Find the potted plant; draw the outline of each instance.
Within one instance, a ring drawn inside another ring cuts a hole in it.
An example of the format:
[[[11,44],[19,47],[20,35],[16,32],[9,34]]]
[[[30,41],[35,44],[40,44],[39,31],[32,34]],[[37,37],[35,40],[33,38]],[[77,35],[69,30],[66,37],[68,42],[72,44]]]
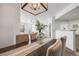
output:
[[[43,31],[47,25],[45,25],[39,22],[39,20],[37,20],[36,23],[36,29],[38,32],[37,39],[41,45],[42,41],[42,39],[43,39],[45,35],[44,35]]]

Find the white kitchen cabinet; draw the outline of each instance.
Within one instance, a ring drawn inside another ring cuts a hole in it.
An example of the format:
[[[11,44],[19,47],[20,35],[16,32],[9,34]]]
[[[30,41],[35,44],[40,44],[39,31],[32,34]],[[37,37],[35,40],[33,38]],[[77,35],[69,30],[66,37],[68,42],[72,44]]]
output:
[[[60,39],[62,37],[66,36],[67,37],[66,46],[72,50],[76,51],[74,50],[76,49],[75,46],[76,48],[75,43],[75,31],[65,30],[56,30],[55,33],[55,38]]]

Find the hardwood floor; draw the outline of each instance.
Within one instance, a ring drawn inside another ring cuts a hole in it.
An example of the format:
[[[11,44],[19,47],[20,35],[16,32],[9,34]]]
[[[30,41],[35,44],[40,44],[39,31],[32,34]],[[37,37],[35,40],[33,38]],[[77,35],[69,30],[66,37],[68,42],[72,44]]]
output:
[[[76,52],[73,51],[66,47],[66,49],[64,53],[64,56],[77,56]]]
[[[64,52],[64,56],[79,56],[79,52],[72,51],[72,50],[66,47],[65,51]],[[44,53],[40,55],[36,54],[36,56],[45,56],[46,54],[46,47],[48,47],[51,43],[48,45],[42,46],[42,50],[43,49],[45,50],[42,52],[37,52],[40,53]],[[52,42],[52,41],[51,40],[51,42]],[[53,42],[54,42],[54,41],[53,40]],[[39,50],[40,50],[40,49],[39,48]]]

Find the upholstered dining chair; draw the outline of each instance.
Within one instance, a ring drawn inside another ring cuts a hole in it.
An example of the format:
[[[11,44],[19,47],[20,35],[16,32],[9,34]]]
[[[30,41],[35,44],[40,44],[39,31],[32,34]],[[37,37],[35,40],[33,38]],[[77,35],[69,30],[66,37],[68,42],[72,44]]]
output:
[[[61,37],[62,45],[62,51],[61,55],[64,56],[64,52],[66,47],[66,43],[67,37],[65,36],[63,37]]]
[[[49,47],[48,47],[47,51],[46,56],[61,56],[62,44],[61,40],[60,39],[56,39],[56,42]]]

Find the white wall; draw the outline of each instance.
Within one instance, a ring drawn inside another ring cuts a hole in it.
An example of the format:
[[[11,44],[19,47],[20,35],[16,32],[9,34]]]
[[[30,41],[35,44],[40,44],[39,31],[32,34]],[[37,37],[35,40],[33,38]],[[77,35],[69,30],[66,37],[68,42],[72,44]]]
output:
[[[12,4],[2,3],[4,4],[0,4],[0,48],[1,48],[15,44],[16,44],[16,34],[18,33],[19,29],[19,24],[20,20],[19,22],[20,18],[19,20],[20,16],[20,5],[18,4],[13,3],[15,4],[10,3]]]
[[[78,28],[76,32],[76,34],[79,34],[79,19],[74,19],[76,20],[73,20],[69,22],[70,28],[71,30],[73,26],[73,24],[78,24]]]
[[[49,22],[51,25],[52,21],[52,14],[51,16],[48,14],[51,14],[47,12],[49,11],[47,11],[39,15],[35,16],[34,16],[31,14],[22,10],[20,10],[20,4],[14,4],[10,3],[12,4],[2,3],[4,4],[0,4],[0,48],[6,47],[11,45],[16,44],[16,35],[20,33],[20,31],[19,33],[20,29],[19,25],[20,27],[20,22],[25,23],[27,24],[25,24],[26,26],[26,31],[24,32],[27,32],[27,28],[30,27],[26,25],[28,24],[32,25],[32,31],[36,31],[36,26],[35,28],[36,20],[38,20],[43,23],[47,25],[49,25]],[[45,33],[48,37],[49,33],[49,27],[47,27],[44,32],[45,32]]]
[[[79,19],[75,19],[73,20],[61,21],[62,20],[58,21],[57,22],[58,26],[57,24],[57,29],[59,29],[63,30],[64,26],[66,30],[73,30],[73,24],[78,24],[78,28],[76,32],[74,33],[79,34]]]
[[[31,24],[31,25],[28,26],[31,26],[32,24],[32,30],[32,31],[36,31],[36,26],[35,28],[36,20],[38,20],[42,23],[46,25],[49,25],[49,23],[52,23],[52,16],[49,16],[47,12],[49,11],[43,13],[36,16],[33,15],[23,10],[21,10],[21,18],[20,19],[22,23]],[[49,35],[49,27],[47,27],[44,32],[48,37]],[[25,31],[27,32],[29,27],[26,25],[26,27],[27,27]]]

